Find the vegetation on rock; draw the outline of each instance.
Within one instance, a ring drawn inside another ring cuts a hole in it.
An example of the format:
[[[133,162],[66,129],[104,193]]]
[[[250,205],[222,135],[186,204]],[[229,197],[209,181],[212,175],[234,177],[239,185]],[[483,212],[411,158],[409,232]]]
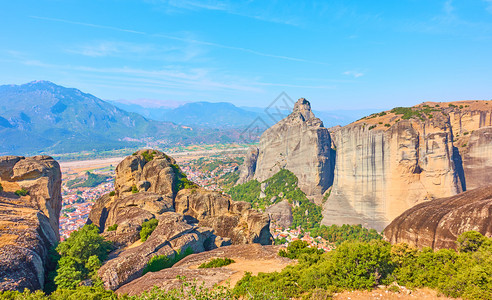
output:
[[[165,255],[160,255],[152,257],[147,264],[143,270],[142,275],[143,275],[149,272],[156,272],[171,267],[179,261],[189,255],[193,254],[193,250],[191,248],[187,248],[184,252],[177,251],[175,255],[170,257]]]
[[[227,258],[215,258],[207,262],[203,263],[197,268],[217,268],[229,265],[235,262],[233,259]]]
[[[318,227],[322,217],[320,207],[313,203],[306,197],[305,193],[300,190],[298,186],[298,179],[292,172],[286,169],[282,169],[272,177],[261,183],[256,180],[252,180],[242,184],[232,187],[228,192],[234,201],[244,201],[252,203],[253,208],[264,209],[270,205],[277,203],[285,199],[292,205],[292,214],[293,218],[292,229],[300,226],[305,230],[310,230]],[[265,185],[264,195],[261,195],[261,184]]]
[[[28,191],[23,188],[19,189],[21,190],[17,190],[16,189],[15,194],[20,197],[22,196],[26,196],[28,193]]]
[[[108,231],[116,231],[118,226],[118,224],[114,224],[110,226],[109,226],[107,230]]]
[[[155,229],[156,228],[158,224],[158,220],[156,219],[152,219],[142,223],[142,228],[140,232],[140,237],[142,242],[145,242],[147,239]]]

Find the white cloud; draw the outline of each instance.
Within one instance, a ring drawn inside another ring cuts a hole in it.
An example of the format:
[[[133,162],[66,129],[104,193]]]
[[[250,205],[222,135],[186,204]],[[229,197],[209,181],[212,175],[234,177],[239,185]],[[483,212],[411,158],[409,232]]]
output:
[[[343,75],[351,76],[355,78],[358,78],[364,76],[364,73],[357,71],[346,71],[342,73],[344,74]]]

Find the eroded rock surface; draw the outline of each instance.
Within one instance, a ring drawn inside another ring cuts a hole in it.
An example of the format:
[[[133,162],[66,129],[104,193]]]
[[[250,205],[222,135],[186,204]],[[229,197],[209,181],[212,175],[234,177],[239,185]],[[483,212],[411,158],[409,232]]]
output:
[[[61,173],[59,164],[49,156],[20,157],[16,156],[0,157],[0,180],[3,190],[0,195],[0,290],[17,290],[22,291],[26,288],[31,290],[42,289],[44,284],[49,249],[59,241],[58,222],[62,202],[61,191]],[[25,189],[29,194],[25,196],[17,196],[14,191]]]
[[[192,222],[196,222],[201,226],[209,227],[213,228],[218,236],[230,238],[233,244],[238,244],[259,243],[263,245],[271,244],[272,238],[269,229],[269,220],[268,216],[251,209],[251,204],[246,202],[234,201],[227,195],[217,192],[208,191],[203,189],[183,189],[177,195],[175,201],[175,211],[190,217]]]
[[[186,222],[183,215],[173,212],[165,212],[157,218],[160,221],[157,227],[143,244],[134,247],[130,247],[118,253],[112,254],[113,258],[104,263],[98,272],[99,275],[104,282],[106,288],[113,290],[128,282],[141,276],[143,270],[151,258],[158,255],[163,255],[173,258],[178,252],[183,253],[189,248],[196,254],[212,248],[211,239],[213,236],[213,230],[208,228],[204,228],[191,225]]]
[[[278,226],[285,227],[283,228],[288,228],[292,225],[293,219],[292,213],[292,209],[288,201],[287,200],[283,200],[283,201],[277,203],[269,207],[265,210],[265,213],[269,215],[271,221]]]
[[[191,281],[195,280],[199,286],[204,282],[204,286],[209,288],[217,284],[226,284],[229,280],[232,287],[242,276],[246,270],[255,274],[259,272],[268,272],[279,271],[289,264],[294,262],[290,259],[278,256],[279,246],[262,246],[258,244],[250,244],[248,245],[236,245],[219,248],[214,250],[188,256],[171,268],[147,274],[123,286],[116,291],[119,294],[137,295],[156,286],[161,289],[168,290],[181,287],[181,283],[177,276],[185,276],[187,281]],[[214,258],[232,258],[236,263],[221,268],[201,269],[196,268],[201,264],[209,261]]]
[[[492,166],[491,109],[482,101],[462,101],[450,103],[423,103],[405,111],[410,117],[404,119],[403,113],[388,111],[373,115],[343,127],[333,132],[337,151],[333,189],[330,196],[324,205],[322,224],[360,224],[381,230],[400,214],[414,205],[437,198],[455,195],[463,191],[490,183],[490,171]]]
[[[254,155],[250,155],[246,160],[240,176],[245,181],[252,178],[256,179],[261,182],[269,178],[282,169],[287,169],[294,173],[299,180],[299,188],[310,198],[320,202],[323,194],[331,185],[333,180],[333,171],[335,159],[334,152],[331,148],[331,140],[328,129],[324,128],[321,120],[315,117],[311,110],[310,104],[306,99],[302,98],[297,101],[291,114],[264,132],[260,139],[257,162],[253,177],[251,175]]]
[[[488,185],[450,197],[437,199],[419,204],[409,209],[392,221],[384,230],[384,235],[386,239],[392,243],[399,243],[403,242],[420,248],[425,247],[431,247],[435,249],[448,248],[456,248],[455,241],[460,234],[467,231],[474,230],[479,232],[488,237],[492,237],[492,185]]]

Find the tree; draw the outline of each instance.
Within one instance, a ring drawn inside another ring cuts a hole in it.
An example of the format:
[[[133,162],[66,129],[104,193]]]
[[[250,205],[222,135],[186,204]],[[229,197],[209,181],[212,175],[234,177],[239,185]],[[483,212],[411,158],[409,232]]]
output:
[[[469,231],[461,234],[456,241],[458,250],[460,252],[474,252],[478,250],[482,244],[486,239],[482,234],[476,231]]]

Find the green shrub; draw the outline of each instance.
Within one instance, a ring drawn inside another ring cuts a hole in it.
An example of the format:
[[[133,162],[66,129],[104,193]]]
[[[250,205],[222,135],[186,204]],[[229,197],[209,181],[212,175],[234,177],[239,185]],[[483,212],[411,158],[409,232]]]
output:
[[[157,154],[156,151],[151,152],[147,151],[141,154],[147,162],[149,162],[153,160],[154,159],[154,155]]]
[[[353,241],[368,242],[372,240],[382,240],[383,236],[373,229],[368,229],[361,226],[363,225],[349,225],[345,224],[341,226],[335,225],[327,226],[323,225],[319,227],[312,230],[310,235],[313,237],[319,236],[328,241],[336,245],[340,245],[342,243],[346,241]]]
[[[28,191],[23,188],[20,190],[15,191],[15,194],[20,197],[22,196],[26,196],[28,193]]]
[[[116,194],[116,192],[115,191],[111,191],[109,194],[109,196],[115,196]]]
[[[3,192],[3,187],[0,182],[0,192]]]
[[[110,226],[109,226],[107,230],[108,231],[116,231],[118,226],[118,224],[114,224]]]
[[[108,253],[112,248],[110,243],[105,241],[103,237],[99,235],[99,230],[94,224],[84,226],[78,230],[73,232],[66,240],[58,245],[56,249],[61,257],[58,264],[54,281],[58,288],[74,289],[83,280],[95,275],[96,271],[100,266],[102,261],[106,259]]]
[[[369,127],[368,130],[371,130],[377,127],[377,125],[373,125]]]
[[[134,194],[139,192],[138,187],[137,189],[136,185],[133,185],[131,189],[131,192]]]
[[[158,224],[158,220],[156,219],[152,219],[142,223],[142,228],[140,232],[140,237],[142,242],[145,242],[147,239],[155,229],[156,228]]]
[[[169,257],[165,255],[160,255],[152,257],[147,264],[144,269],[141,275],[143,275],[149,272],[156,272],[171,267],[179,261],[189,255],[193,254],[193,250],[189,246],[183,253],[178,250],[174,256]]]
[[[229,265],[233,263],[235,263],[235,261],[229,258],[215,258],[208,262],[204,263],[203,263],[197,268],[216,268]]]
[[[390,127],[391,125],[387,123],[383,125],[386,127]]]
[[[458,236],[456,243],[457,245],[457,250],[460,252],[473,252],[477,251],[480,247],[486,240],[486,238],[480,233],[476,231],[467,231],[469,232],[465,232]]]

